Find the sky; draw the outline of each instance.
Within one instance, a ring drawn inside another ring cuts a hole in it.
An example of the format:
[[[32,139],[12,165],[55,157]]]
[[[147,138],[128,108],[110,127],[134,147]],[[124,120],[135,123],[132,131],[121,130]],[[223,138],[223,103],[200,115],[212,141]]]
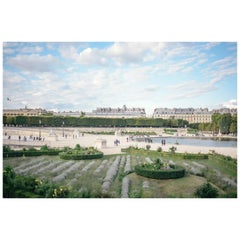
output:
[[[172,108],[176,107],[182,108],[191,107],[195,108],[202,107],[211,109],[224,107],[237,108],[237,42],[231,42],[3,42],[3,109],[13,109],[26,107],[33,108],[41,108],[56,111],[77,111],[90,112],[98,107],[121,107],[125,105],[129,107],[138,107],[145,108],[147,115],[151,115],[155,108],[164,107]]]

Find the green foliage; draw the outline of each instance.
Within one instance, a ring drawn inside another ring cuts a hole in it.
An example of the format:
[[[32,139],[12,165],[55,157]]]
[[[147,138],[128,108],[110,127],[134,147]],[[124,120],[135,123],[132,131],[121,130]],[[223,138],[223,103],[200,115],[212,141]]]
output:
[[[219,120],[219,127],[222,134],[228,134],[229,132],[230,127],[232,119],[231,116],[231,114],[223,114]]]
[[[45,144],[45,146],[42,146],[40,150],[34,149],[36,148],[31,148],[27,149],[23,148],[22,150],[11,150],[8,146],[4,146],[3,149],[3,156],[4,158],[13,157],[33,156],[50,155],[57,155],[63,150],[56,149],[52,149],[48,148]]]
[[[76,160],[93,159],[101,158],[103,157],[103,153],[92,147],[86,148],[81,148],[79,144],[77,144],[74,149],[68,148],[65,149],[65,151],[59,153],[60,158],[66,160]]]
[[[212,185],[208,182],[204,184],[195,191],[194,195],[199,198],[214,198],[218,197],[219,193],[218,195],[218,190],[216,188],[212,187]]]
[[[146,145],[146,149],[149,150],[150,150],[151,146],[152,145]]]
[[[75,148],[73,149],[77,150],[80,150],[81,149],[80,144],[76,144]]]
[[[164,179],[179,178],[184,177],[185,173],[185,169],[183,167],[175,165],[174,168],[171,166],[167,169],[161,168],[161,166],[152,164],[141,164],[143,165],[139,165],[135,166],[135,170],[136,174],[146,177],[150,178],[159,179]]]
[[[49,151],[49,149],[47,145],[43,145],[42,147],[41,145],[40,151]]]
[[[162,147],[158,147],[157,150],[158,152],[162,152]]]
[[[228,133],[236,134],[237,132],[237,114],[233,114],[232,116],[228,113],[226,114],[214,113],[211,118],[211,123],[199,123],[189,124],[188,126],[194,129],[202,131],[212,131],[216,133],[220,132],[219,131],[219,129],[222,134],[230,134]]]
[[[173,147],[169,148],[169,152],[172,154],[176,154],[175,153],[177,149],[176,147],[172,146]]]
[[[193,159],[191,160],[196,159],[208,159],[208,154],[199,154],[201,153],[197,154],[192,154],[188,153],[187,155],[186,152],[183,156],[183,159]]]
[[[197,129],[188,128],[187,131],[187,133],[192,134],[197,134],[198,133]]]
[[[64,126],[67,127],[182,127],[189,124],[187,121],[180,119],[172,119],[150,118],[116,118],[84,117],[84,114],[80,117],[70,117],[54,116],[42,115],[41,117],[35,116],[20,116],[14,117],[8,116],[3,118],[3,125],[15,125],[33,127],[39,127],[39,121],[41,118],[42,126],[49,127],[62,127],[62,123],[64,120]]]
[[[11,152],[11,150],[10,146],[5,146],[4,144],[3,148],[3,152],[4,152],[6,153]]]
[[[3,169],[3,197],[6,198],[66,198],[70,196],[70,190],[66,187],[60,186],[46,180],[42,180],[31,176],[25,176],[17,175],[11,167],[8,166]]]

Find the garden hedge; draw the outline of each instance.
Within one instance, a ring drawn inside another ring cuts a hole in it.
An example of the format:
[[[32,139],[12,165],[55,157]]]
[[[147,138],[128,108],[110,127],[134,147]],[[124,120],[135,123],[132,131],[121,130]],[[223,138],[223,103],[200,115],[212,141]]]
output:
[[[30,151],[26,150],[28,151],[21,150],[15,151],[12,150],[8,152],[3,152],[3,156],[4,158],[13,157],[17,157],[30,156],[34,156],[49,155],[54,156],[52,155],[57,155],[62,151],[58,150],[54,150],[42,151]]]
[[[136,175],[137,174],[146,177],[150,178],[159,179],[164,179],[179,178],[184,177],[185,173],[185,169],[183,167],[175,165],[174,168],[166,169],[152,170],[154,169],[145,168],[144,165],[137,165],[135,168]]]
[[[193,154],[187,153],[189,154],[184,154],[183,157],[183,159],[208,159],[208,154]]]
[[[62,153],[59,153],[60,158],[66,160],[81,160],[96,159],[101,158],[103,157],[103,153],[101,152],[94,154],[71,154],[64,152],[60,152]]]

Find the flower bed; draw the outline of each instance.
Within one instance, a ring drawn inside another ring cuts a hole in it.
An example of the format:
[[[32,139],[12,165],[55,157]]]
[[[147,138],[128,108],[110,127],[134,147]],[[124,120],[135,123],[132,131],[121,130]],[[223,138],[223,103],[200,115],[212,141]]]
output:
[[[103,153],[97,150],[92,147],[86,148],[82,148],[78,145],[79,146],[75,145],[77,146],[73,149],[67,149],[64,151],[59,153],[60,158],[66,160],[76,160],[93,159],[101,158],[103,157]]]
[[[184,177],[185,173],[185,169],[183,167],[176,165],[169,164],[169,165],[164,164],[158,159],[152,164],[145,164],[137,165],[135,168],[136,175],[137,174],[146,177],[150,178],[159,179],[171,179]]]

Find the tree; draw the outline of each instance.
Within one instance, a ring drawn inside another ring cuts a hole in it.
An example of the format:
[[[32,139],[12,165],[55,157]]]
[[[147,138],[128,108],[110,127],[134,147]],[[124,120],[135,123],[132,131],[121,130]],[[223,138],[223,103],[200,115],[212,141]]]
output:
[[[232,116],[232,120],[229,131],[230,133],[235,134],[237,133],[237,114],[235,114]]]
[[[229,113],[225,114],[223,114],[219,120],[219,127],[222,134],[228,134],[229,132],[230,127],[232,120],[231,114]]]
[[[230,133],[235,134],[237,133],[237,123],[236,122],[232,122],[230,126],[229,131]]]
[[[214,113],[212,116],[211,121],[212,119],[213,131],[214,132],[218,132],[219,130],[219,121],[221,117],[221,114],[217,113]]]

